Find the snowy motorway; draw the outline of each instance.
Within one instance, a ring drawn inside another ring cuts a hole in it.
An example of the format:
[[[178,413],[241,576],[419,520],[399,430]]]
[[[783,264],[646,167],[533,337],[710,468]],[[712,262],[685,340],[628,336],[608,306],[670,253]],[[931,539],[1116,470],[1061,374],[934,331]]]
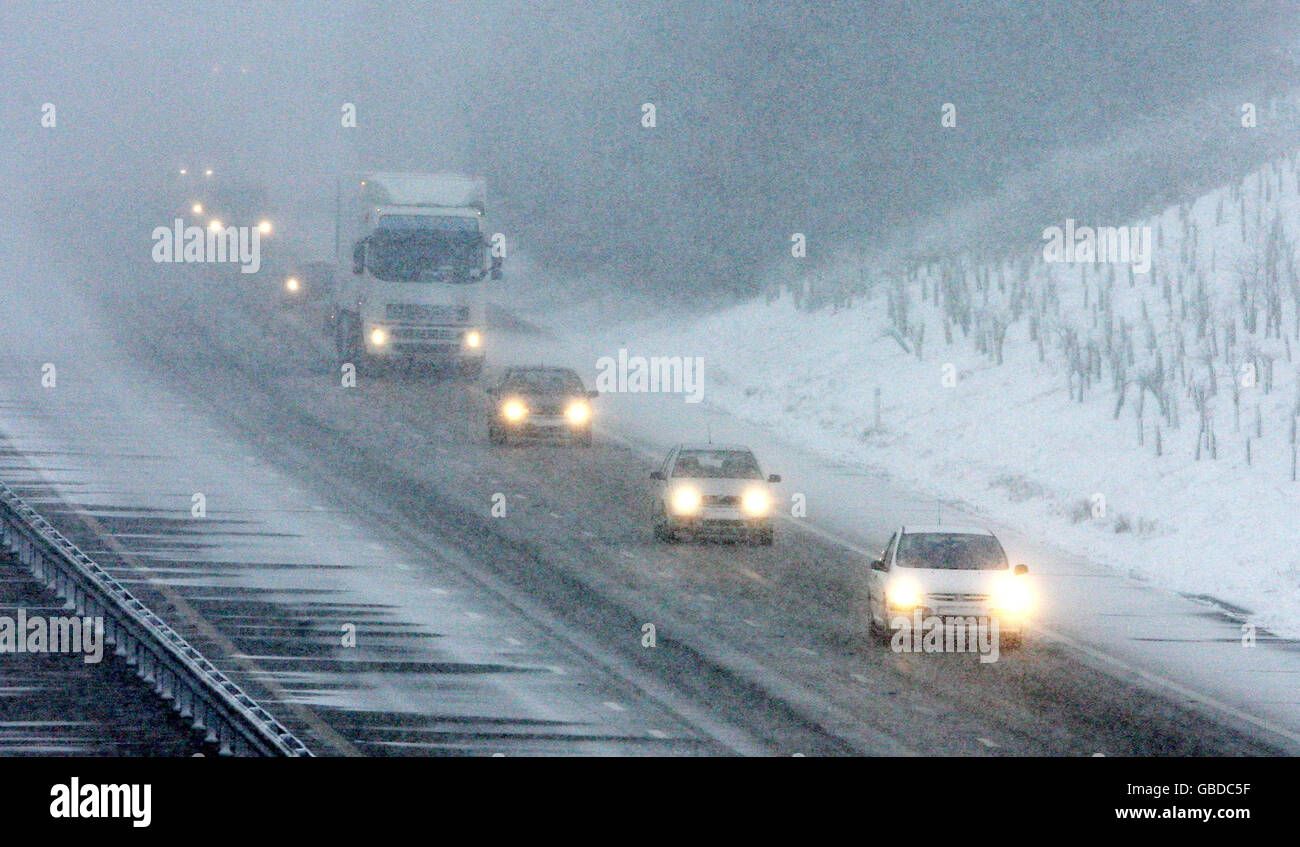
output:
[[[153,292],[128,310],[114,297],[102,313],[60,281],[65,296],[8,303],[22,332],[6,335],[0,379],[1,476],[322,755],[505,754],[879,754],[1226,755],[1296,752],[1293,651],[1264,644],[1245,674],[1260,688],[1223,690],[1230,663],[1212,688],[1178,653],[1167,663],[1176,679],[1156,678],[1149,643],[1233,637],[1235,627],[1209,609],[1191,615],[1182,603],[1013,539],[1047,600],[1044,627],[1022,650],[982,665],[970,655],[897,655],[869,640],[861,617],[864,551],[879,549],[894,519],[934,507],[867,468],[839,465],[708,408],[654,395],[602,397],[593,449],[489,446],[484,430],[485,398],[476,383],[396,372],[343,388],[311,319],[264,308],[256,293],[213,276],[144,265],[133,275],[105,270],[114,285]],[[672,441],[696,437],[706,417],[719,439],[748,441],[789,491],[807,493],[810,518],[780,524],[776,546],[655,544],[647,524],[646,474]],[[590,357],[502,309],[491,337],[490,362],[572,360],[590,378]],[[1103,585],[1108,609],[1089,612],[1092,585]],[[40,384],[45,363],[57,364],[57,386]],[[505,498],[506,515],[493,517],[494,494]],[[642,646],[647,623],[654,626],[655,646]]]

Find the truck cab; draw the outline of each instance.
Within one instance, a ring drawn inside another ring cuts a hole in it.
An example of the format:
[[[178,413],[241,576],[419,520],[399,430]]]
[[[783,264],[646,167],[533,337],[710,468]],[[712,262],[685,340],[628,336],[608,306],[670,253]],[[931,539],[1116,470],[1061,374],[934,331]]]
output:
[[[340,259],[335,297],[329,320],[340,359],[360,364],[376,361],[406,360],[457,365],[463,373],[476,374],[483,368],[486,326],[484,285],[501,276],[501,264],[490,252],[482,182],[456,174],[368,174],[361,178],[350,215],[350,255]]]

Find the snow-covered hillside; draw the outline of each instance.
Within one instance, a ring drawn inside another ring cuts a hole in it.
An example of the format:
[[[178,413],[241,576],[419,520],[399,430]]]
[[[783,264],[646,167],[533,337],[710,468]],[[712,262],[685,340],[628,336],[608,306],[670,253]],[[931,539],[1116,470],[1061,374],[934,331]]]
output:
[[[976,256],[930,257],[888,270],[845,263],[769,298],[694,319],[651,317],[608,334],[608,346],[627,344],[633,354],[703,356],[706,363],[706,399],[828,452],[853,455],[938,494],[960,497],[979,509],[1144,579],[1190,594],[1208,595],[1251,611],[1251,620],[1280,634],[1300,637],[1300,482],[1295,482],[1300,343],[1300,187],[1294,155],[1265,167],[1242,180],[1144,221],[1078,221],[1079,226],[1149,226],[1154,245],[1150,272],[1134,274],[1125,263],[1046,263],[1041,251],[991,260]]]

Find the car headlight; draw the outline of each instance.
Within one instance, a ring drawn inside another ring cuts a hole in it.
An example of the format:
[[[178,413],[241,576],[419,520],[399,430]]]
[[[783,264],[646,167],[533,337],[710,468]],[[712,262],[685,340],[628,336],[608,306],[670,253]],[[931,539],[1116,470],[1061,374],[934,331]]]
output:
[[[587,423],[590,419],[591,411],[589,404],[583,401],[574,401],[568,405],[565,411],[565,415],[570,424],[577,426]]]
[[[501,406],[501,414],[507,421],[516,422],[523,420],[528,414],[528,410],[525,404],[521,401],[517,399],[509,399]]]
[[[771,498],[767,491],[761,488],[752,488],[743,493],[741,499],[741,508],[748,515],[752,517],[761,517],[767,515],[772,507]]]
[[[887,603],[890,607],[900,609],[910,609],[922,604],[924,600],[924,594],[920,585],[915,579],[905,576],[895,576],[889,583],[886,590]]]
[[[387,344],[389,336],[387,330],[382,327],[374,327],[370,333],[370,342],[376,347],[382,347]]]
[[[1033,595],[1027,580],[1021,577],[1008,575],[996,585],[993,597],[995,609],[1013,615],[1022,615],[1029,611],[1033,604]]]
[[[688,515],[697,512],[701,504],[700,493],[693,488],[684,486],[678,488],[672,493],[671,504],[673,512],[682,515]]]
[[[472,349],[476,349],[480,347],[482,343],[482,334],[477,330],[471,330],[464,334],[464,340],[465,346]]]

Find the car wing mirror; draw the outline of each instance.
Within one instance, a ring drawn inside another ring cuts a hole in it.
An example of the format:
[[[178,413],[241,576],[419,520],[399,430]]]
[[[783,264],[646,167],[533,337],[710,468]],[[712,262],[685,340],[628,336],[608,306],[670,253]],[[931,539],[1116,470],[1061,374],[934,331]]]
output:
[[[767,481],[770,483],[781,483],[782,477],[778,474],[772,474],[768,476]]]
[[[650,478],[653,480],[663,481],[666,479],[665,474],[661,471],[652,471],[650,474]]]
[[[886,570],[885,563],[883,559],[877,559],[872,562],[871,567],[873,570],[882,571]]]
[[[1028,567],[1024,564],[1017,564],[1014,568],[1013,573],[1018,576],[1025,575],[1029,572]]]

